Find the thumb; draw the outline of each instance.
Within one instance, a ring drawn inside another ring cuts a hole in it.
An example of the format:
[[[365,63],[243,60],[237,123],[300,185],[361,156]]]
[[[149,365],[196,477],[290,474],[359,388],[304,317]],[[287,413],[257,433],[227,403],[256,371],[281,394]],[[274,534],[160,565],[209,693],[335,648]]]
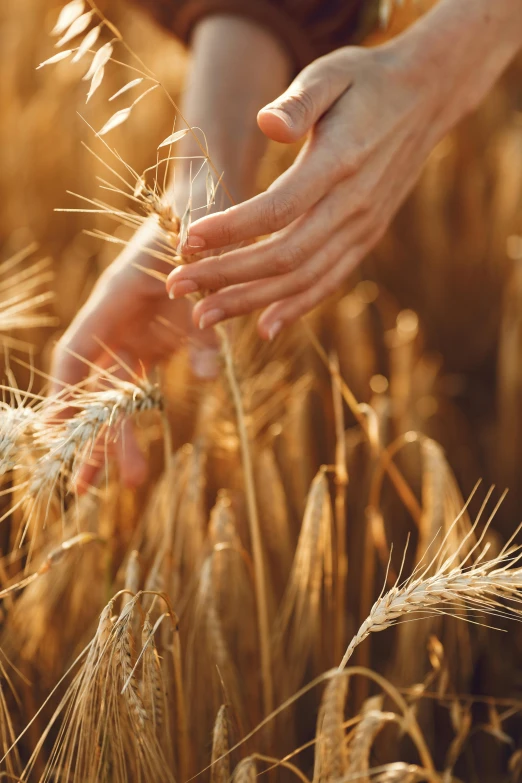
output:
[[[266,136],[275,141],[289,143],[297,141],[307,134],[323,115],[350,85],[350,78],[346,72],[333,63],[329,55],[317,60],[303,70],[282,95],[259,111],[257,119],[259,127]]]

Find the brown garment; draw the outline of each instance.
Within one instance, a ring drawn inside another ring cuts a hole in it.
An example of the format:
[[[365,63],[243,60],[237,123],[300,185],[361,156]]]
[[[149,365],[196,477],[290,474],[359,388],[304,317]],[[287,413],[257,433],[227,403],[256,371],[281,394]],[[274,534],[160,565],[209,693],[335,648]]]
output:
[[[150,11],[161,25],[170,30],[185,43],[189,42],[191,33],[198,21],[210,14],[221,13],[234,14],[249,18],[271,29],[291,53],[298,70],[314,59],[344,45],[358,41],[376,19],[378,0],[133,0]]]

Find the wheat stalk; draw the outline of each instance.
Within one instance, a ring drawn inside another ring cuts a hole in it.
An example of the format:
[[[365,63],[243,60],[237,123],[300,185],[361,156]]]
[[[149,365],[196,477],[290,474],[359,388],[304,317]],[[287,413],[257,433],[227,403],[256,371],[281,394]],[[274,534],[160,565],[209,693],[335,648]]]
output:
[[[28,463],[34,440],[41,426],[41,420],[34,408],[22,406],[15,407],[2,401],[0,405],[0,476],[12,472],[23,466],[24,462]]]
[[[259,641],[265,713],[271,712],[273,701],[273,692],[270,650],[270,631],[266,590],[265,566],[263,560],[255,483],[243,402],[235,370],[232,350],[227,332],[224,327],[217,327],[217,331],[221,344],[227,376],[234,401],[243,466],[250,534],[254,561]],[[153,189],[147,186],[143,175],[139,176],[125,163],[128,172],[136,179],[134,189],[119,175],[127,190],[122,192],[140,205],[145,216],[154,218],[158,231],[155,238],[156,248],[147,247],[148,254],[173,266],[185,263],[185,259],[175,252],[178,246],[183,246],[190,222],[191,210],[191,197],[182,218],[176,216],[165,195],[158,186],[157,177]],[[218,175],[207,150],[202,144],[198,136],[186,121],[179,109],[169,96],[168,91],[164,90],[175,109],[188,128],[170,135],[159,147],[170,146],[186,133],[191,132],[203,154],[204,163]],[[123,45],[143,69],[143,74],[153,79],[161,86],[152,73],[126,43],[120,33],[102,14],[93,1],[88,0],[93,12],[110,28],[118,42]],[[126,212],[114,211],[106,203],[93,202],[96,209],[137,227],[143,221]],[[103,69],[113,50],[108,48],[106,54],[93,70],[90,95],[103,77]],[[127,119],[130,109],[118,113],[100,130],[101,135]],[[163,281],[167,276],[156,270],[139,267],[146,273]],[[207,207],[214,201],[216,187],[213,183],[211,189],[207,188]],[[115,241],[113,237],[96,232],[94,233],[109,241]],[[165,178],[170,158],[170,154],[166,160]],[[71,30],[68,16],[65,30]],[[121,158],[106,145],[121,163]],[[57,44],[64,44],[68,39],[62,39]],[[78,19],[76,10],[71,18]],[[111,120],[117,120],[116,124],[111,124]],[[157,175],[159,163],[155,167]],[[217,182],[222,184],[220,176]]]
[[[63,713],[63,719],[46,768],[46,776],[61,775],[76,783],[88,783],[145,779],[172,782],[174,779],[156,731],[158,724],[154,717],[152,705],[148,711],[140,695],[141,686],[137,679],[140,659],[146,657],[152,635],[166,616],[175,622],[169,608],[150,631],[148,626],[142,635],[144,646],[135,663],[133,652],[135,641],[132,629],[132,615],[139,607],[140,593],[133,597],[123,607],[119,615],[113,616],[115,603],[122,593],[112,599],[101,613],[96,633],[84,652],[85,660],[67,690],[26,766],[24,774],[28,774],[33,767],[45,739],[58,717]],[[163,685],[158,684],[153,688],[158,695],[163,691]]]

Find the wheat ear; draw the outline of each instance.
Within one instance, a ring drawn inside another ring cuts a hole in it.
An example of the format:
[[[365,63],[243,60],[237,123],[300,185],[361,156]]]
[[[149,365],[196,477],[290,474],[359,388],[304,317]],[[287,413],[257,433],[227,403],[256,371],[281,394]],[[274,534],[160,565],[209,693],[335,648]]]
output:
[[[401,585],[396,584],[387,592],[381,595],[374,604],[369,615],[352,639],[339,666],[341,671],[350,659],[356,647],[372,633],[382,631],[402,621],[408,615],[408,621],[436,614],[456,614],[463,606],[469,611],[501,616],[517,617],[522,611],[514,606],[500,602],[507,599],[516,603],[521,601],[522,581],[522,568],[514,568],[522,556],[520,548],[510,549],[512,538],[498,556],[490,560],[484,560],[489,547],[481,544],[491,521],[491,517],[476,544],[462,557],[476,526],[464,537],[456,551],[444,559],[448,540],[460,518],[457,518],[444,538],[439,550],[427,565],[421,561],[412,575]],[[479,554],[474,565],[466,565],[478,550]]]
[[[229,735],[227,709],[226,705],[222,705],[219,710],[214,724],[211,761],[211,770],[210,779],[211,783],[228,783],[230,776],[230,756],[228,755],[229,747]]]
[[[222,327],[217,329],[220,339],[225,362],[227,378],[232,393],[234,404],[241,450],[249,526],[254,564],[256,597],[263,691],[264,714],[269,714],[273,708],[273,691],[270,649],[270,627],[269,627],[265,572],[261,539],[258,509],[253,468],[248,434],[241,392],[236,376],[231,345],[226,330]]]
[[[257,775],[256,765],[254,759],[250,757],[247,757],[240,762],[235,769],[233,777],[233,783],[255,783]]]
[[[345,739],[344,718],[344,712],[349,682],[348,677],[338,675],[328,682],[324,692],[317,721],[314,783],[326,783],[341,780],[348,771],[348,760]]]

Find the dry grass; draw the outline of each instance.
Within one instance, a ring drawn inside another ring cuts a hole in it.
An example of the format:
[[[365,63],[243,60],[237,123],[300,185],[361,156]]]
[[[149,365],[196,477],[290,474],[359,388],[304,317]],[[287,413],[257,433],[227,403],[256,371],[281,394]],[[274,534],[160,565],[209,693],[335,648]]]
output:
[[[0,86],[7,95],[31,64],[29,109],[9,100],[0,130],[12,143],[11,159],[0,170],[13,191],[0,218],[8,260],[0,269],[0,324],[6,366],[0,415],[2,659],[0,663],[0,771],[15,780],[106,781],[252,781],[263,774],[310,783],[350,781],[518,781],[520,701],[516,687],[517,626],[522,580],[518,535],[511,537],[521,504],[516,480],[519,449],[518,319],[522,160],[513,86],[509,75],[480,114],[434,151],[420,184],[385,241],[337,301],[273,345],[261,346],[249,321],[220,330],[224,370],[214,383],[195,388],[181,354],[156,377],[122,373],[122,366],[90,369],[97,380],[47,398],[44,387],[56,313],[65,327],[100,270],[143,222],[156,223],[154,257],[170,266],[185,262],[176,249],[191,220],[191,204],[178,215],[164,197],[174,133],[187,132],[179,115],[173,132],[173,111],[182,73],[181,56],[168,41],[115,5],[111,22],[80,0],[71,3],[54,33],[71,52],[33,74],[32,67],[50,56],[41,28],[57,22],[42,0],[25,0],[27,20],[8,2],[0,12],[21,46],[0,56],[6,67]],[[120,487],[112,462],[112,447],[130,420],[149,454],[151,480],[140,492]],[[498,492],[471,491],[478,477],[515,483],[512,504],[497,509]],[[79,498],[77,480],[81,467],[95,460],[106,468],[96,490]],[[208,202],[224,187],[198,134]],[[409,5],[381,3],[381,21],[395,28]],[[62,205],[67,187],[79,194],[70,214],[49,216],[48,204]],[[30,231],[29,224],[52,261],[29,261]],[[85,123],[73,112],[89,93]],[[12,177],[13,169],[35,186],[26,202],[22,176]],[[496,386],[501,407],[498,420],[492,415]],[[500,338],[499,373],[494,373],[496,337]],[[58,123],[64,140],[58,152],[53,133]],[[17,146],[14,127],[24,127],[24,145]],[[396,274],[399,263],[412,274],[409,281]],[[139,49],[149,34],[154,55]],[[278,166],[275,149],[265,171]]]

